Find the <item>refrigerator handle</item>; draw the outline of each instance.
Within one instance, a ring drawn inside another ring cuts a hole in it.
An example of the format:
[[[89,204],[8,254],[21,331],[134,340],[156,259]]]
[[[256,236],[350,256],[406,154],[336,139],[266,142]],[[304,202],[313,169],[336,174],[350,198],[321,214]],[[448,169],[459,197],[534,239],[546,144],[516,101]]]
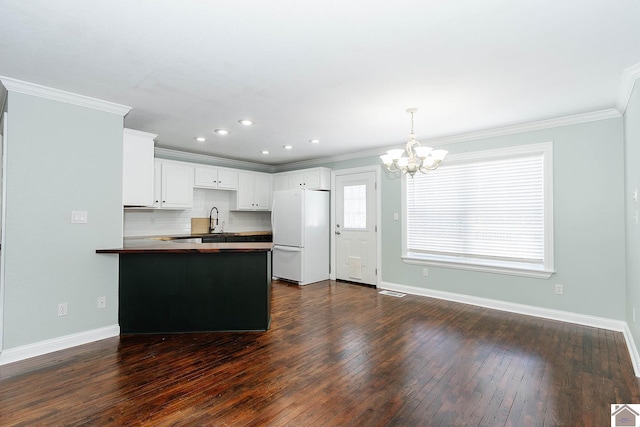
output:
[[[298,247],[292,247],[275,245],[274,244],[273,249],[274,251],[293,252],[302,252],[302,248]]]
[[[276,202],[276,198],[274,196],[271,209],[271,219],[272,233],[272,237],[275,236],[275,225],[274,218]]]

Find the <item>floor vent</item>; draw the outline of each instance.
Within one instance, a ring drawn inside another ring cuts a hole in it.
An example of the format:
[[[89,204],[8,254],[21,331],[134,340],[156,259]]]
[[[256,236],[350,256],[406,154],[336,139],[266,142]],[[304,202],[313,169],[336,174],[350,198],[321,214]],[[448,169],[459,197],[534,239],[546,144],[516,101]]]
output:
[[[399,297],[404,297],[406,294],[398,292],[386,290],[385,290],[378,292],[381,294],[396,297],[401,298]]]

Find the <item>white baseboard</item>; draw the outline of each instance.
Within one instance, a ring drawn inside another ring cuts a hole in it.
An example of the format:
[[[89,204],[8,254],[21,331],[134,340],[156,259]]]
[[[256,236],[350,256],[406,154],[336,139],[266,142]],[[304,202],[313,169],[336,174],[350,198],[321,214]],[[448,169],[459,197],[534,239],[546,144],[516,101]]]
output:
[[[623,332],[624,336],[628,349],[631,359],[636,377],[640,377],[640,356],[636,347],[634,339],[630,329],[627,322],[625,324],[625,328]]]
[[[466,295],[437,290],[386,282],[382,282],[380,288],[406,293],[478,306],[509,312],[571,323],[615,331],[623,333],[636,377],[640,377],[640,358],[628,325],[625,321],[544,308]]]
[[[120,329],[119,324],[105,327],[64,336],[27,345],[3,350],[0,354],[0,365],[3,365],[65,349],[120,335]]]

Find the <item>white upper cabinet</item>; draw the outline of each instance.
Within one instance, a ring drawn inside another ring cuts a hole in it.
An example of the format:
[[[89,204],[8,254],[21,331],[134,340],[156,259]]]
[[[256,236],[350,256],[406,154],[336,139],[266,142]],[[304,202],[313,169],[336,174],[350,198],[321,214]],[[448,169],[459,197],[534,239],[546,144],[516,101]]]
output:
[[[274,175],[274,190],[283,190],[303,187],[304,188],[315,190],[330,190],[330,182],[331,170],[327,168],[313,168],[309,169],[279,173]]]
[[[230,169],[210,167],[206,166],[195,166],[194,186],[200,188],[206,188],[228,190],[236,190],[238,186],[238,171]]]
[[[273,190],[275,191],[284,190],[288,190],[289,188],[288,181],[288,177],[286,173],[279,173],[273,175]]]
[[[154,201],[154,140],[158,135],[125,128],[123,131],[123,206],[136,206],[141,207],[152,206]]]
[[[238,187],[236,193],[230,193],[230,204],[233,210],[266,211],[271,210],[272,186],[272,178],[271,174],[242,171],[238,173]]]
[[[194,170],[193,166],[185,163],[162,160],[155,160],[155,195],[153,207],[163,209],[188,209],[192,207],[193,203]]]

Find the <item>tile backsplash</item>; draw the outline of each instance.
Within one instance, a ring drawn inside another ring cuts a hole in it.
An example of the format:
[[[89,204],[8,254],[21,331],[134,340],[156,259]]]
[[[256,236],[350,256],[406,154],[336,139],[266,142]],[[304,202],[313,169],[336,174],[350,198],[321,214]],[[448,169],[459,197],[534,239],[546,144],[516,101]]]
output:
[[[270,212],[250,212],[230,211],[229,191],[200,189],[194,189],[193,208],[186,210],[124,210],[124,237],[131,237],[176,234],[190,234],[192,217],[207,218],[212,207],[217,207],[219,214],[219,224],[223,226],[223,231],[254,231],[271,230]]]

